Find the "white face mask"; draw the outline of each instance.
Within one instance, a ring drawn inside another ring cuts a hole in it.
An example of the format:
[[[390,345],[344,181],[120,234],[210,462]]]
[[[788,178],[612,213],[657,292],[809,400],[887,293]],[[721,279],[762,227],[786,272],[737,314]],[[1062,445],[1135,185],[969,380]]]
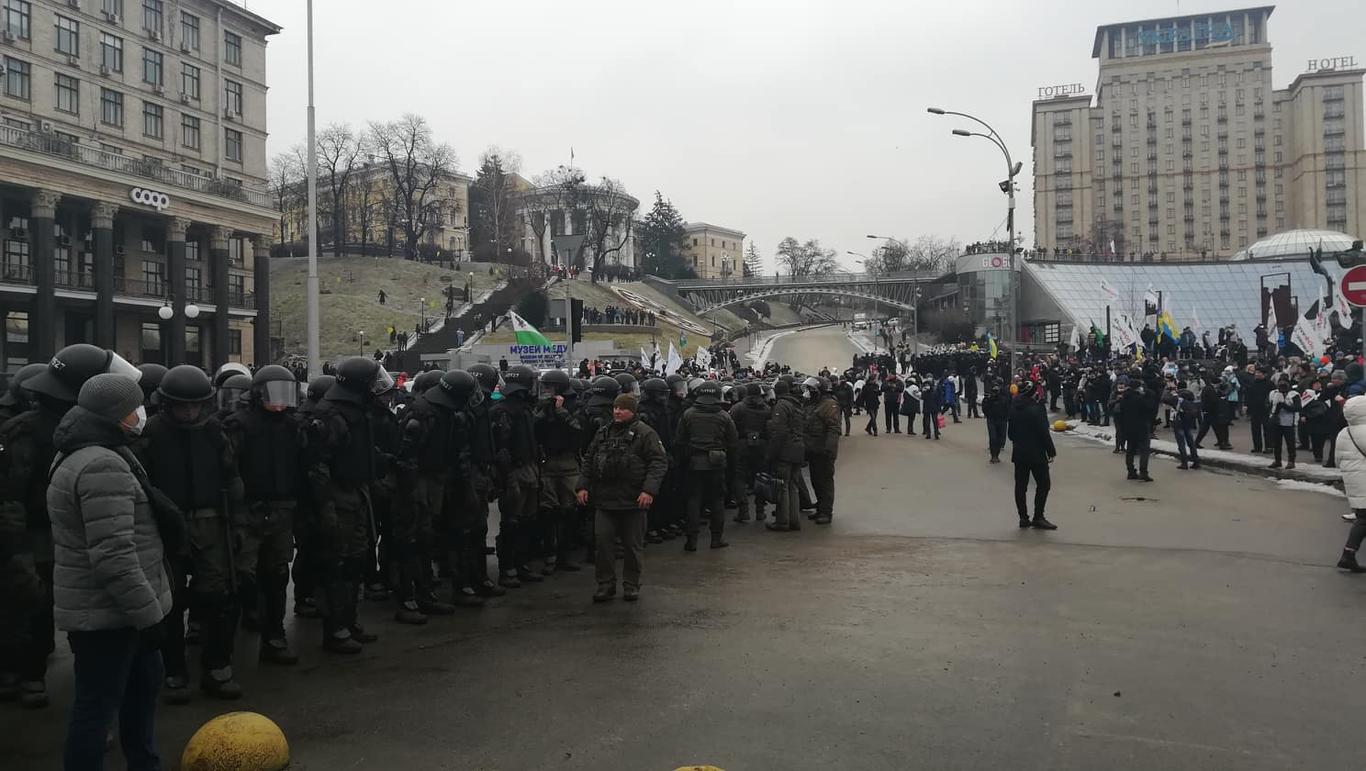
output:
[[[126,432],[134,436],[141,436],[147,422],[147,416],[145,406],[140,405],[136,409],[134,413],[137,417],[137,422],[131,426],[125,423],[121,424]]]

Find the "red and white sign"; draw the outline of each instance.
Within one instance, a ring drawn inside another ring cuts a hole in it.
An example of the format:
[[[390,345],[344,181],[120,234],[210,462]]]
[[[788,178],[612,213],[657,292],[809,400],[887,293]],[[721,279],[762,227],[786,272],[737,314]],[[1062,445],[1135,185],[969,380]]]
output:
[[[1341,292],[1349,304],[1357,308],[1366,307],[1366,265],[1351,268],[1344,273],[1341,279]]]

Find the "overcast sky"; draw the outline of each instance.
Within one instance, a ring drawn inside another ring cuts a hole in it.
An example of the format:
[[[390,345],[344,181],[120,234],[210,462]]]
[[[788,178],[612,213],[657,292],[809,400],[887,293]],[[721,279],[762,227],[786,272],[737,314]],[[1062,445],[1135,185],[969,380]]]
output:
[[[1004,160],[989,142],[950,135],[951,128],[973,125],[924,112],[929,104],[975,114],[995,126],[1024,167],[1018,197],[1017,228],[1032,246],[1030,111],[1038,86],[1078,81],[1094,90],[1097,63],[1089,57],[1096,26],[1104,24],[1253,5],[1144,0],[952,2],[941,0],[686,0],[494,0],[315,0],[316,98],[319,129],[331,122],[367,123],[411,111],[425,115],[471,173],[481,151],[493,143],[520,153],[528,177],[574,158],[590,177],[615,176],[648,208],[656,188],[676,204],[685,218],[741,229],[757,244],[771,271],[773,249],[782,237],[818,238],[852,264],[845,250],[868,251],[867,233],[905,237],[933,234],[966,243],[1005,234]],[[1366,64],[1366,4],[1355,0],[1282,3],[1270,19],[1275,87],[1284,88],[1315,57],[1353,55]],[[285,28],[268,45],[270,153],[281,152],[304,139],[306,123],[306,21],[304,0],[245,0],[248,7]]]

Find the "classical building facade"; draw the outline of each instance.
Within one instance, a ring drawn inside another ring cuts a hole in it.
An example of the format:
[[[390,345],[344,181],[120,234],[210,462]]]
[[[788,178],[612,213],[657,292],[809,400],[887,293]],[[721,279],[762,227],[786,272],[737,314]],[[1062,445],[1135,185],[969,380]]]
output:
[[[686,222],[685,230],[684,258],[695,270],[699,278],[720,279],[742,275],[744,232],[703,222]]]
[[[131,361],[219,365],[228,361],[267,363],[270,353],[268,252],[276,216],[266,189],[266,40],[281,28],[227,0],[0,0],[0,261],[0,309],[6,324],[0,343],[0,367],[9,372],[30,361],[44,361],[64,345],[87,341],[116,350]]]
[[[639,208],[639,200],[628,194],[617,184],[600,186],[581,184],[568,189],[562,186],[529,188],[513,195],[518,230],[521,234],[520,245],[532,258],[553,266],[561,266],[573,256],[560,254],[553,246],[554,236],[583,234],[586,238],[583,263],[590,268],[594,261],[594,241],[600,242],[604,265],[638,268],[636,240],[633,236],[634,217]]]
[[[1366,154],[1363,130],[1362,72],[1353,56],[1314,61],[1283,90],[1273,86],[1268,23],[1274,6],[1105,25],[1097,28],[1092,56],[1100,61],[1094,100],[1080,86],[1050,89],[1064,94],[1034,101],[1031,138],[1034,164],[1035,245],[1039,248],[1124,255],[1229,256],[1265,235],[1302,226],[1359,234],[1366,230]]]

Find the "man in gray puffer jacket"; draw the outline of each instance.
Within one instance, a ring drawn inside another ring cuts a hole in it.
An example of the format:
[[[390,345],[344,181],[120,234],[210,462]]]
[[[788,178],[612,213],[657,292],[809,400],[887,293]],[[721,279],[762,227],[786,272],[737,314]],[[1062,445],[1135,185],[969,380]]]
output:
[[[77,403],[60,422],[53,439],[57,452],[46,497],[54,544],[54,617],[57,628],[67,631],[74,656],[75,692],[64,750],[66,768],[100,768],[107,728],[117,714],[122,748],[129,768],[160,768],[153,728],[157,695],[164,672],[157,639],[162,621],[172,608],[171,585],[164,568],[164,547],[143,471],[127,445],[146,422],[141,389],[136,381],[123,375],[103,374],[91,378],[81,388]]]

